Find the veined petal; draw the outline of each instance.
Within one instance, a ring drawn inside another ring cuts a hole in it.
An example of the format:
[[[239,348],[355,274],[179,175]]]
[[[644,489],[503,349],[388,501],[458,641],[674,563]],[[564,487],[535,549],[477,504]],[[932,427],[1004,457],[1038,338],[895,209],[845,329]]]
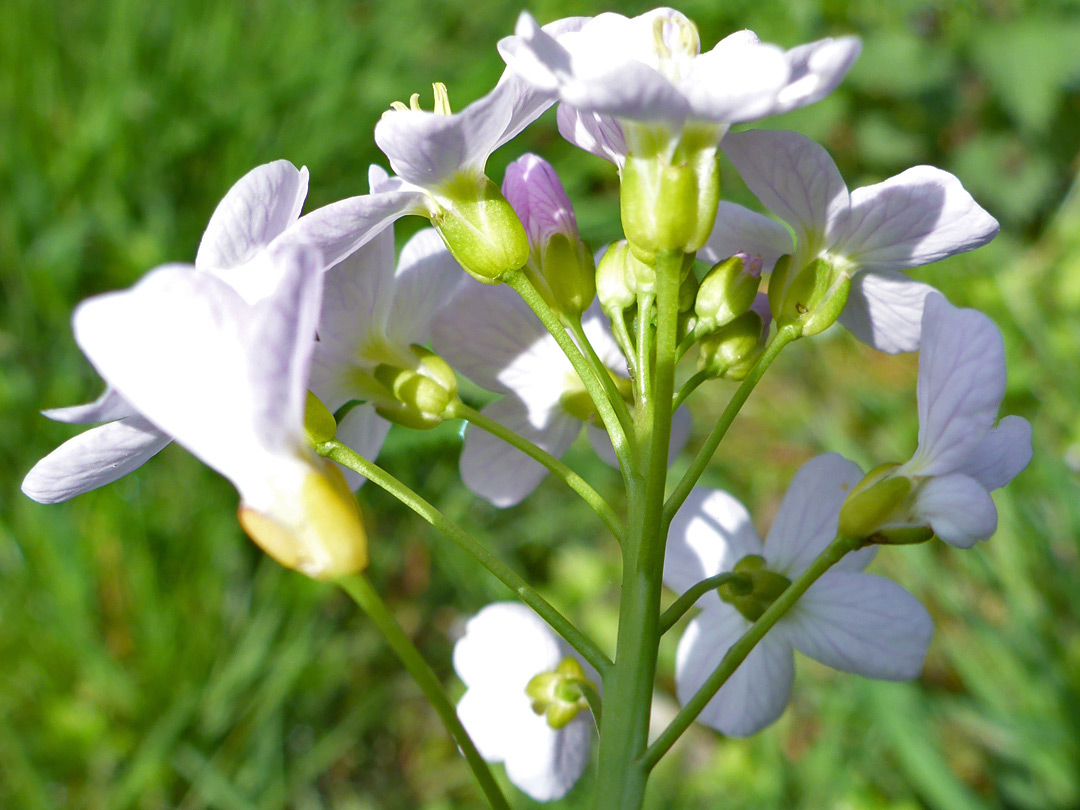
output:
[[[391,424],[376,413],[373,407],[365,405],[356,405],[346,414],[337,427],[336,438],[364,458],[374,461],[378,456],[390,429]],[[349,468],[339,465],[341,470],[350,489],[356,491],[368,480]]]
[[[839,321],[860,340],[874,348],[891,354],[914,351],[919,348],[925,297],[935,290],[929,285],[914,281],[897,272],[856,272],[852,278],[849,296]]]
[[[323,268],[332,267],[371,239],[394,221],[406,215],[428,216],[430,199],[426,192],[415,186],[400,183],[395,190],[353,197],[324,206],[302,217],[276,240],[275,246],[311,245],[321,253]]]
[[[777,720],[789,702],[794,675],[794,663],[791,645],[773,628],[755,647],[699,715],[698,721],[730,736],[743,737],[751,735]],[[717,599],[689,624],[678,645],[676,664],[676,690],[679,701],[684,704],[693,696],[718,666],[729,649],[751,625],[730,605]]]
[[[243,264],[268,245],[298,219],[308,188],[309,174],[306,167],[298,169],[287,160],[278,160],[255,168],[242,177],[227,193],[215,209],[201,240],[195,262],[196,267],[202,271],[222,270]]]
[[[1027,466],[1033,456],[1031,424],[1022,417],[1012,415],[1003,417],[967,459],[962,468],[963,473],[976,480],[989,491],[1006,485]]]
[[[793,227],[799,236],[801,250],[807,248],[806,242],[810,242],[813,250],[828,249],[843,230],[850,205],[848,190],[835,164],[824,148],[798,133],[783,131],[751,130],[727,135],[722,142],[721,147],[750,189],[766,207]]]
[[[917,166],[881,183],[857,189],[851,193],[851,213],[846,233],[836,249],[866,270],[898,270],[924,265],[957,253],[973,250],[992,240],[999,230],[998,222],[977,204],[954,175],[931,166]]]
[[[394,280],[394,298],[385,332],[391,340],[403,346],[428,343],[435,313],[449,302],[466,276],[434,228],[426,228],[416,233],[402,248]]]
[[[488,605],[466,623],[464,636],[454,645],[453,662],[455,671],[469,689],[490,689],[524,693],[525,687],[534,676],[541,672],[554,670],[564,656],[564,650],[557,637],[547,624],[527,606],[514,602],[499,602]]]
[[[593,720],[586,712],[582,712],[563,728],[556,731],[548,726],[543,717],[533,715],[532,727],[520,728],[515,741],[505,758],[507,776],[512,783],[536,801],[543,802],[553,801],[566,795],[580,778],[589,760],[593,730]]]
[[[668,545],[665,557],[663,579],[665,584],[674,591],[681,594],[704,579],[732,569],[743,557],[762,553],[762,543],[746,509],[737,499],[724,491],[695,487],[671,522]]]
[[[71,424],[84,424],[113,421],[135,415],[134,409],[111,387],[106,387],[105,391],[94,401],[85,404],[41,411],[43,415],[55,421]]]
[[[917,677],[920,672],[933,631],[933,622],[925,608],[905,589],[888,579],[874,575],[831,570],[816,581],[782,620],[783,628],[793,646],[804,654],[833,668],[874,678],[890,680],[905,680]]]
[[[996,508],[990,494],[983,485],[974,479],[962,474],[949,474],[930,478],[919,490],[912,508],[916,523],[929,524],[937,536],[949,544],[961,548],[969,548],[979,541],[991,537],[998,526]]]
[[[460,462],[460,469],[463,481],[470,490],[500,508],[516,505],[531,493],[548,474],[547,469],[501,439],[470,425],[466,431]],[[484,407],[482,413],[537,445],[557,458],[563,455],[580,433],[582,423],[568,414],[553,409],[538,425],[537,414],[529,410],[525,403],[513,395],[508,396]]]
[[[827,38],[792,48],[785,54],[790,70],[787,86],[780,90],[770,114],[779,114],[808,105],[821,99],[835,89],[861,52],[861,43],[856,37]]]
[[[804,571],[836,536],[840,507],[850,491],[863,477],[863,472],[857,465],[837,454],[825,454],[814,458],[804,464],[795,475],[784,497],[772,526],[766,538],[764,555],[771,569],[792,578]]]
[[[42,459],[30,470],[22,484],[22,492],[39,503],[57,503],[115,481],[138,468],[167,445],[171,439],[140,416],[130,416],[85,431],[64,443]]]
[[[613,117],[589,111],[582,111],[564,103],[559,105],[557,113],[557,121],[560,134],[567,140],[582,149],[611,162],[621,169],[628,151],[624,134],[621,127]]]
[[[898,472],[903,475],[938,475],[963,469],[965,462],[982,442],[994,423],[1005,390],[1005,365],[1003,340],[1000,332],[990,319],[977,310],[956,308],[938,293],[925,298],[917,394],[920,429],[917,452]]]
[[[769,114],[775,105],[777,95],[788,82],[791,70],[784,52],[779,47],[763,43],[756,36],[748,37],[742,31],[724,38],[710,51],[697,57],[690,72],[680,85],[688,97],[694,119],[727,124],[754,120]]]
[[[771,219],[734,203],[720,201],[718,205],[716,221],[712,232],[700,255],[706,261],[714,263],[724,260],[740,252],[761,257],[763,273],[770,273],[779,256],[792,253],[794,245],[791,235],[782,225]]]

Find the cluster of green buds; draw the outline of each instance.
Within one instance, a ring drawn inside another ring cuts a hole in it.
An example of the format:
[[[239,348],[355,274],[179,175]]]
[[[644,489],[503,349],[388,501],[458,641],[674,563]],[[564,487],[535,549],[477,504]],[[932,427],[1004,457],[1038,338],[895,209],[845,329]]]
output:
[[[699,368],[714,377],[736,380],[743,379],[763,351],[770,318],[766,300],[758,294],[762,265],[760,257],[739,253],[713,266],[701,282],[695,298],[693,332],[699,343]]]
[[[584,690],[589,689],[595,692],[596,688],[587,677],[581,664],[573,656],[562,659],[553,671],[540,673],[532,678],[526,686],[526,692],[531,702],[532,710],[538,715],[543,716],[550,727],[557,730],[565,727],[583,710],[587,710],[589,706]]]

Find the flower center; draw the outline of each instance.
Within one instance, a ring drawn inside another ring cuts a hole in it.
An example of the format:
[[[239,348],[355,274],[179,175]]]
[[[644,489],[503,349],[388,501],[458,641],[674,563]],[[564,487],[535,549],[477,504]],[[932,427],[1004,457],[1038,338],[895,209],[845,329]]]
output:
[[[452,115],[446,85],[436,81],[433,85],[433,112],[438,115]],[[393,101],[390,106],[393,110],[422,112],[423,110],[420,104],[420,93],[415,93],[410,96],[408,107],[401,101]]]
[[[564,727],[573,720],[582,709],[588,709],[588,702],[583,689],[595,690],[595,685],[587,678],[581,665],[575,658],[567,657],[561,661],[553,671],[540,673],[530,680],[525,690],[531,702],[532,710],[538,715],[543,715],[550,727],[557,730]]]
[[[682,15],[660,16],[653,23],[653,49],[657,59],[657,70],[674,84],[678,84],[689,72],[694,60],[700,52],[700,39],[696,26]]]
[[[768,608],[790,585],[790,579],[765,568],[765,559],[759,555],[748,555],[740,560],[733,569],[734,573],[744,575],[732,579],[719,586],[716,591],[722,600],[732,605],[747,619],[752,622],[757,620]]]

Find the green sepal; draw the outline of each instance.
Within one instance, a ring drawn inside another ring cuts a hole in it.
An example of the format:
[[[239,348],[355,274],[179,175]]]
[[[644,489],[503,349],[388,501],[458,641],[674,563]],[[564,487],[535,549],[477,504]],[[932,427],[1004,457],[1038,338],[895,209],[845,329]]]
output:
[[[333,439],[336,434],[337,423],[334,416],[329,410],[312,392],[308,390],[306,401],[304,420],[304,428],[307,441],[313,447]]]
[[[573,317],[579,317],[588,309],[596,295],[597,275],[592,256],[582,241],[557,233],[552,236],[542,250],[539,259],[540,272],[550,293],[549,303],[557,311]]]
[[[699,341],[699,369],[708,372],[711,376],[726,379],[739,380],[744,378],[764,349],[764,326],[761,316],[752,310],[742,314],[726,325],[707,335]]]
[[[628,265],[629,247],[624,240],[611,245],[605,252],[596,268],[596,294],[599,299],[602,310],[611,318],[622,317],[622,313],[635,305],[637,300],[636,285]]]
[[[529,259],[529,246],[527,234],[515,211],[496,185],[484,175],[477,177],[463,174],[441,189],[440,207],[431,215],[432,225],[437,229],[454,258],[471,276],[484,283],[497,283],[504,273],[521,268]]]
[[[712,267],[702,281],[693,306],[699,320],[698,331],[704,333],[725,325],[749,310],[759,290],[759,277],[745,271],[744,260],[739,256],[733,256]]]
[[[891,474],[900,465],[888,464],[874,469],[853,489],[842,504],[839,515],[838,531],[840,535],[857,540],[870,539],[897,514],[911,493],[912,485],[908,478]]]
[[[391,393],[396,402],[376,406],[377,413],[392,422],[416,429],[432,429],[443,422],[450,406],[458,401],[456,376],[452,368],[438,355],[419,345],[409,347],[417,360],[416,366],[412,368],[402,368],[382,363],[374,369],[373,377]]]
[[[772,311],[779,327],[797,326],[802,337],[809,337],[820,333],[833,324],[839,317],[848,299],[851,283],[848,275],[833,263],[818,257],[801,269],[780,294],[779,306]],[[773,307],[773,283],[779,283],[774,275],[770,282],[770,306]]]

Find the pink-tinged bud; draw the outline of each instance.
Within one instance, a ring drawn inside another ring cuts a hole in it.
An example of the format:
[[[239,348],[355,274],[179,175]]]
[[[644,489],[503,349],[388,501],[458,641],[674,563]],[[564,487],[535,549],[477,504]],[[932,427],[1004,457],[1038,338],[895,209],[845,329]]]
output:
[[[504,178],[503,193],[523,224],[529,241],[530,257],[527,265],[544,296],[555,309],[573,316],[580,316],[591,304],[596,292],[595,269],[591,254],[581,240],[570,201],[553,167],[535,154],[526,154],[508,167]]]

